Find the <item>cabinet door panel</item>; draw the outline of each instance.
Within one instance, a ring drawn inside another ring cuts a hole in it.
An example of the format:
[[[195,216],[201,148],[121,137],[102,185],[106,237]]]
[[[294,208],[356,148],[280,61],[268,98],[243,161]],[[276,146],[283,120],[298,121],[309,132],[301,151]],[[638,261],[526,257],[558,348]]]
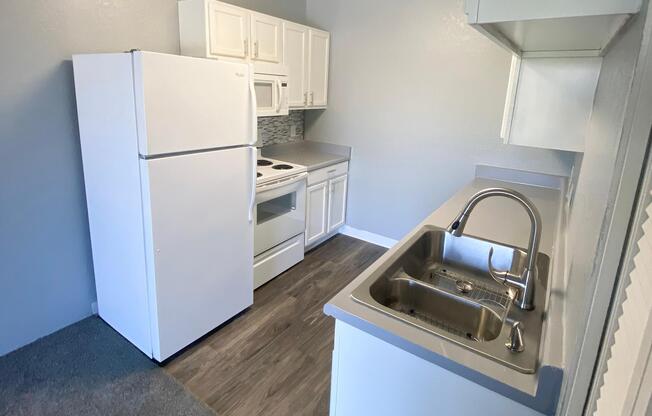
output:
[[[329,46],[330,36],[328,32],[310,29],[309,34],[309,106],[327,106],[328,77],[329,53]]]
[[[318,240],[327,233],[327,208],[328,186],[328,182],[323,182],[307,188],[307,206],[305,239],[307,246]]]
[[[208,7],[209,19],[209,50],[211,55],[232,57],[245,59],[248,54],[249,32],[249,11],[222,3],[213,1],[209,3]]]
[[[284,34],[284,44],[283,48],[284,52],[284,65],[288,67],[290,81],[289,86],[288,102],[290,107],[303,107],[307,105],[308,63],[307,59],[308,51],[308,29],[304,26],[299,25],[289,22],[283,22]]]
[[[251,13],[251,28],[253,49],[252,56],[253,60],[275,63],[280,63],[282,58],[282,43],[281,20],[269,16],[256,13]]]
[[[327,229],[329,233],[344,225],[345,221],[347,186],[347,174],[329,181],[328,225]]]

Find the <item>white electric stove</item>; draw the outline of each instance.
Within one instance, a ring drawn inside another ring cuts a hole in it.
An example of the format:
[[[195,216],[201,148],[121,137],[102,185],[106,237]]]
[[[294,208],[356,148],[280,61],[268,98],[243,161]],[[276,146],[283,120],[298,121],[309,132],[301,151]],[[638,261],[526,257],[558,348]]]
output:
[[[307,168],[304,166],[294,164],[269,158],[259,157],[257,163],[257,186],[273,181],[276,181],[284,178],[294,176],[306,172]]]
[[[302,260],[304,256],[304,239],[306,207],[307,167],[272,159],[259,157],[257,169],[256,203],[254,215],[254,288],[258,287],[272,279]]]

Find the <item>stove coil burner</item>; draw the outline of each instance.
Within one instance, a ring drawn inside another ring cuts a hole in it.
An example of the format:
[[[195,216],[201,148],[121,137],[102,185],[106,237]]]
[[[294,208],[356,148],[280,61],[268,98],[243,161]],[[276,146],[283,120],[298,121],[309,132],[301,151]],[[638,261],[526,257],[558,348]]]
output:
[[[293,166],[285,164],[280,164],[272,166],[272,169],[279,170],[289,170],[293,169]]]
[[[269,166],[273,164],[274,163],[268,160],[263,159],[259,159],[258,161],[257,159],[257,165],[260,166]]]

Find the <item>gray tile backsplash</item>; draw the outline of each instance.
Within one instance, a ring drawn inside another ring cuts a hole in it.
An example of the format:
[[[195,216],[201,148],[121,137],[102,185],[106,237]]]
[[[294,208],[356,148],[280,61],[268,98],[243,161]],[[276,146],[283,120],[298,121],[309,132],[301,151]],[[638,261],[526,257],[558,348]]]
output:
[[[258,128],[259,142],[262,142],[262,146],[285,143],[303,140],[304,130],[304,110],[290,111],[288,116],[258,117]],[[292,126],[295,126],[296,131],[294,136],[291,136]]]

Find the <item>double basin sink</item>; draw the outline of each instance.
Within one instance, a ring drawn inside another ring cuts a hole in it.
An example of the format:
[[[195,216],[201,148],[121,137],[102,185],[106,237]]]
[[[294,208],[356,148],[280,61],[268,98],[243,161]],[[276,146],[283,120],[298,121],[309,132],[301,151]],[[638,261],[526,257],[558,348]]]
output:
[[[544,315],[546,284],[548,279],[549,259],[545,254],[538,253],[536,260],[538,275],[535,283],[534,310],[525,311],[513,304],[514,291],[495,281],[489,274],[488,265],[489,250],[493,248],[493,263],[495,267],[518,275],[526,265],[526,252],[519,248],[465,235],[457,237],[438,227],[426,226],[419,231],[382,266],[373,273],[352,292],[353,299],[367,306],[454,343],[523,373],[534,373],[536,369]],[[505,347],[515,322],[520,322],[524,347],[523,351],[515,352]]]

